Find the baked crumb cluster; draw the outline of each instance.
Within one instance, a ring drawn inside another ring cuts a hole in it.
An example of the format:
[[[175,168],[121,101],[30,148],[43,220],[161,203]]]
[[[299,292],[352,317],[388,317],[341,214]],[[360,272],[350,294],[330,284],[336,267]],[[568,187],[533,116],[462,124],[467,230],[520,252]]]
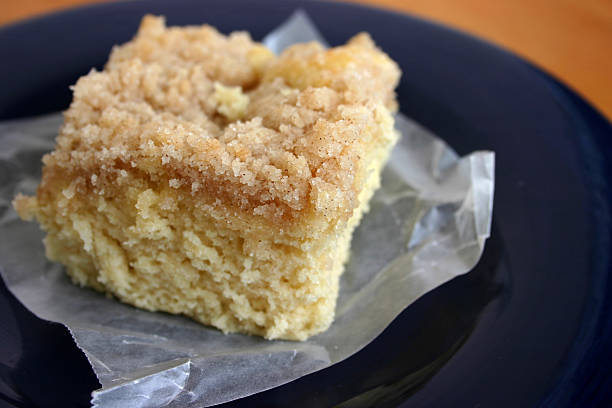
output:
[[[397,136],[393,129],[394,92],[400,73],[396,64],[377,48],[366,33],[359,34],[343,46],[327,50],[315,43],[294,45],[277,57],[242,31],[223,36],[210,26],[166,28],[163,17],[145,16],[134,40],[114,48],[103,72],[93,71],[78,80],[53,152],[44,157],[43,177],[36,197],[17,197],[14,204],[23,217],[36,217],[46,231],[47,256],[64,263],[75,281],[110,293],[140,307],[186,314],[227,331],[241,331],[277,338],[303,339],[326,328],[333,318],[338,278],[347,255],[351,234],[379,181],[380,171]]]
[[[126,167],[141,170],[161,179],[170,174],[173,186],[197,193],[205,189],[207,196],[221,197],[243,210],[275,220],[292,219],[311,206],[329,213],[344,211],[348,217],[356,206],[356,196],[361,187],[356,181],[360,157],[370,145],[388,137],[385,132],[378,132],[373,139],[363,139],[363,132],[375,126],[385,112],[378,109],[380,103],[393,108],[395,87],[399,74],[397,66],[376,48],[367,34],[360,34],[343,47],[327,51],[315,43],[294,46],[278,59],[263,46],[252,41],[247,33],[233,33],[226,38],[211,27],[165,28],[163,18],[145,17],[138,34],[132,42],[114,49],[104,71],[91,73],[79,80],[74,88],[74,101],[66,114],[55,152],[45,158],[45,164],[98,177],[98,183],[86,182],[89,187],[100,188],[117,178]]]

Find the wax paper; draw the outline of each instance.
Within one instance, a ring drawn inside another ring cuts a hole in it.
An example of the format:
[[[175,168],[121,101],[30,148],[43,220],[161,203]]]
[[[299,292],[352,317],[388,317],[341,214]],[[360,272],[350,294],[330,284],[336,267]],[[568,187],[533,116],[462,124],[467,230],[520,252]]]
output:
[[[180,316],[143,311],[121,303],[94,291],[73,285],[63,271],[62,266],[46,260],[42,243],[43,234],[36,224],[20,221],[10,203],[17,192],[33,194],[40,177],[42,155],[51,150],[62,118],[59,114],[0,124],[0,269],[7,286],[27,308],[41,318],[65,324],[89,360],[102,386],[91,395],[94,407],[198,407],[214,405],[253,394],[288,382],[341,361],[360,350],[384,330],[399,313],[422,295],[449,280],[472,269],[481,255],[490,229],[494,182],[494,153],[476,152],[461,158],[439,138],[401,114],[396,116],[396,126],[402,135],[383,174],[382,186],[372,199],[369,211],[354,234],[350,259],[342,277],[335,321],[327,331],[303,342],[269,341],[259,337],[237,334],[227,335]],[[265,43],[276,52],[293,43],[321,39],[315,27],[304,13],[298,12],[265,39]]]

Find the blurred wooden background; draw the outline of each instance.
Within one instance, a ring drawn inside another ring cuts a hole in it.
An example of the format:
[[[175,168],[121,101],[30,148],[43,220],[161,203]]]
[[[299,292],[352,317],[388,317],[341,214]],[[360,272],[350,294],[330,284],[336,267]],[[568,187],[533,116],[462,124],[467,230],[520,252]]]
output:
[[[469,32],[507,48],[542,67],[570,85],[612,120],[612,0],[351,0],[357,2],[415,14]],[[1,0],[0,5],[0,25],[35,15],[77,5],[98,2],[102,0]]]

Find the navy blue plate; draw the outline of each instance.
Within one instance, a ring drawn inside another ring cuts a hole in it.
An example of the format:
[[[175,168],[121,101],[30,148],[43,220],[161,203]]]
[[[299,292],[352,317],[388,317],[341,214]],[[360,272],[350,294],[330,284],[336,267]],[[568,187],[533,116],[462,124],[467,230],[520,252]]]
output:
[[[356,355],[336,365],[283,386],[223,406],[252,407],[371,406],[502,407],[604,405],[612,399],[609,362],[612,358],[610,275],[611,231],[612,125],[573,92],[535,67],[494,46],[445,28],[404,15],[359,6],[337,3],[271,0],[160,1],[154,0],[105,4],[53,14],[0,29],[0,119],[9,119],[66,109],[71,97],[68,86],[93,66],[101,67],[113,44],[124,42],[133,35],[143,13],[165,14],[170,25],[211,23],[224,32],[246,28],[258,40],[300,7],[308,12],[331,44],[339,44],[358,31],[367,31],[401,66],[404,73],[398,91],[401,110],[445,139],[461,154],[480,149],[495,150],[497,158],[493,232],[483,256],[475,270],[432,291],[402,313],[381,336]],[[74,346],[67,331],[60,325],[35,319],[2,285],[0,297],[0,398],[16,406],[87,406],[89,392],[99,386],[82,353]]]

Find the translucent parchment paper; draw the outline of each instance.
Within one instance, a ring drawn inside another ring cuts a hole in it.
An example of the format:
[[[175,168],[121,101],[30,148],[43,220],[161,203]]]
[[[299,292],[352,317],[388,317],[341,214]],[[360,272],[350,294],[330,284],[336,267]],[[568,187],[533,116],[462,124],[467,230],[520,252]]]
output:
[[[239,334],[227,335],[179,316],[142,311],[70,283],[60,265],[47,262],[41,240],[43,236],[36,224],[20,221],[9,203],[17,192],[33,194],[40,176],[41,156],[53,148],[53,142],[62,119],[60,114],[0,124],[0,263],[2,276],[10,289],[38,317],[65,324],[89,360],[102,385],[93,395],[92,404],[97,407],[198,407],[214,405],[272,388],[345,359],[369,343],[405,308],[422,295],[454,277],[469,271],[479,258],[490,229],[494,181],[494,153],[478,152],[460,158],[443,142],[417,124],[401,115],[397,115],[397,127],[402,135],[383,174],[382,186],[371,201],[371,209],[354,234],[351,258],[342,277],[335,321],[329,330],[304,342],[272,341]],[[268,36],[265,41],[276,52],[293,43],[321,38],[305,15],[299,12]]]

